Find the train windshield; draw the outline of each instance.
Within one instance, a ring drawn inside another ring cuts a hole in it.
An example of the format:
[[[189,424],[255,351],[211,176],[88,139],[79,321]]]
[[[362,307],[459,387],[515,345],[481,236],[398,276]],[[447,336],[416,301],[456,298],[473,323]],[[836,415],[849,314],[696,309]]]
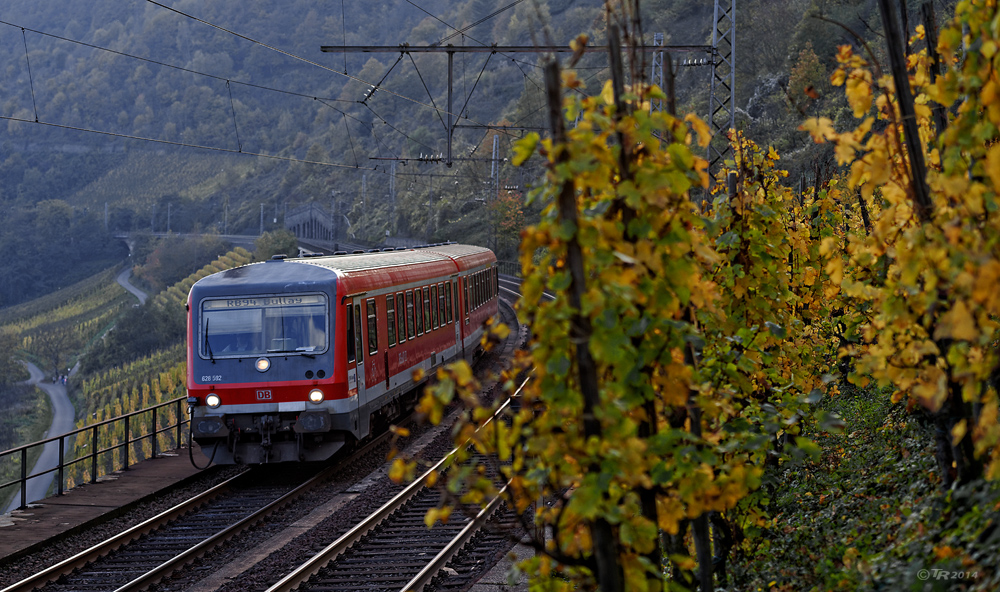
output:
[[[201,304],[200,347],[201,358],[212,359],[282,353],[314,354],[326,351],[328,342],[328,308],[326,296],[321,294],[309,294],[216,299],[206,299]]]

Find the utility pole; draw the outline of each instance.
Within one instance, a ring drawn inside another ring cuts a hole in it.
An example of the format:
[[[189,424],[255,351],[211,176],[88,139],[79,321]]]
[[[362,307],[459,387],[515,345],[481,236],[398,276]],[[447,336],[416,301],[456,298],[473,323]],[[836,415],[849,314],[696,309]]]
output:
[[[447,53],[448,59],[448,80],[447,103],[447,155],[446,166],[450,168],[453,164],[452,157],[452,148],[454,128],[453,121],[453,64],[454,50]]]
[[[320,51],[326,53],[394,53],[411,55],[415,53],[447,53],[448,80],[445,130],[448,144],[446,154],[445,163],[449,168],[457,160],[468,160],[453,157],[453,144],[454,130],[459,127],[465,127],[456,122],[453,108],[454,60],[454,53],[481,53],[498,54],[509,57],[509,54],[523,53],[542,54],[571,53],[575,50],[566,45],[512,46],[503,46],[495,45],[458,47],[450,44],[446,46],[411,46],[405,43],[395,46],[321,46]],[[632,48],[638,51],[651,51],[713,54],[714,46],[702,45],[664,45],[657,48],[643,47]],[[584,53],[607,53],[607,46],[589,45],[583,49]],[[378,88],[373,86],[366,92],[365,101],[374,96]],[[482,127],[503,129],[504,126],[483,126],[477,125],[467,127]],[[397,160],[417,160],[410,158],[398,158]]]
[[[500,190],[500,175],[499,152],[499,137],[495,134],[493,137],[493,143],[491,165],[491,179],[495,185],[494,198],[498,199]]]
[[[664,52],[662,48],[664,40],[664,33],[655,33],[653,42],[654,50],[652,57],[652,61],[651,84],[664,90],[663,77],[663,68]],[[660,112],[663,110],[663,100],[657,99],[650,102],[650,109],[651,113]],[[659,47],[659,50],[654,49]]]
[[[260,230],[259,235],[263,235],[264,231],[264,224],[263,211],[264,205],[262,202],[260,205]]]
[[[392,161],[390,169],[390,216],[389,227],[394,237],[396,234],[396,191],[395,187],[396,173],[396,163]]]
[[[730,144],[724,133],[735,126],[735,75],[736,41],[735,36],[736,0],[715,0],[712,39],[712,71],[708,123],[713,131],[713,138],[709,145],[707,157],[710,169],[723,160],[730,150]]]

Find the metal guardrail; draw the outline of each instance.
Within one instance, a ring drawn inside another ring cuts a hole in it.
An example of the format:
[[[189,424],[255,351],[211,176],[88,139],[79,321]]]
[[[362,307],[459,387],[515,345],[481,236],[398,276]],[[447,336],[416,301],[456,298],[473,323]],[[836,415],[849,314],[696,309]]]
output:
[[[80,463],[90,462],[90,483],[97,483],[99,475],[99,461],[102,455],[112,455],[110,472],[120,469],[127,470],[132,460],[132,445],[151,439],[152,458],[157,457],[157,435],[176,430],[175,444],[179,449],[183,440],[183,426],[189,423],[190,419],[185,419],[184,408],[186,397],[179,397],[169,401],[77,429],[58,436],[20,446],[0,453],[0,462],[9,457],[20,455],[20,478],[0,484],[0,492],[14,485],[20,485],[20,509],[27,506],[27,481],[54,472],[58,472],[57,485],[58,496],[63,494],[66,470]],[[57,466],[31,475],[27,475],[28,452],[33,448],[42,447],[52,442],[58,442],[59,449]],[[66,460],[65,442],[67,438],[76,438],[79,434],[90,432],[89,453]],[[123,422],[124,440],[100,450],[99,445],[101,430],[113,434]],[[151,414],[152,419],[150,432],[133,437],[131,428],[137,423],[131,420],[145,414]],[[176,407],[176,422],[158,427],[159,412],[172,405]],[[123,450],[124,454],[121,467],[116,466],[113,453],[117,450]],[[144,460],[141,454],[135,456],[135,461]]]
[[[519,262],[515,261],[498,261],[497,265],[499,273],[520,278],[521,276],[521,266]]]

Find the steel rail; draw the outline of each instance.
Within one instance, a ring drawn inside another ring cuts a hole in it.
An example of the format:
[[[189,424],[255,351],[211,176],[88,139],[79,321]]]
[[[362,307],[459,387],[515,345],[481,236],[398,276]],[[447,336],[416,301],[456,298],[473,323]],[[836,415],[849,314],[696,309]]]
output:
[[[444,568],[451,559],[493,515],[502,502],[507,486],[505,485],[485,508],[481,509],[475,518],[471,521],[423,568],[405,585],[401,588],[399,592],[422,592],[423,588],[431,581],[434,576]]]
[[[430,475],[436,472],[459,451],[457,446],[398,494],[350,530],[272,586],[265,592],[288,592],[295,590],[344,552],[425,487],[425,483]],[[450,550],[449,559],[479,527],[471,528],[467,525],[457,536],[465,539],[458,545],[454,541],[447,546]],[[499,494],[488,506],[490,512],[480,520],[486,510],[482,510],[477,516],[477,519],[471,522],[480,525],[489,517],[502,499]],[[488,420],[484,422],[480,429],[498,417],[511,404],[509,397]],[[447,562],[446,558],[433,572],[425,568],[417,575],[430,579]],[[516,396],[531,377],[528,377],[511,397]],[[506,491],[506,485],[500,493]]]
[[[224,543],[291,502],[329,477],[344,465],[365,454],[372,448],[391,436],[390,431],[377,437],[336,465],[327,468],[290,491],[255,512],[218,532],[115,590],[119,592],[143,590],[175,572],[180,568]],[[5,592],[26,592],[52,582],[116,550],[198,508],[213,500],[251,472],[247,470],[184,502],[66,560],[0,591]]]
[[[132,542],[142,536],[196,509],[215,498],[233,485],[235,481],[244,477],[250,471],[245,471],[139,524],[132,527],[97,545],[93,546],[42,571],[4,589],[0,592],[24,592],[32,590],[56,580],[60,577],[86,565],[107,554]]]

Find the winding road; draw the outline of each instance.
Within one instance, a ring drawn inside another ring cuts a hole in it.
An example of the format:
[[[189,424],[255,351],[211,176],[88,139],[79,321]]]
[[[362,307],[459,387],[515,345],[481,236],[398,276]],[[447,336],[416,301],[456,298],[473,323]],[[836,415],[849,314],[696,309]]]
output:
[[[24,362],[32,376],[27,382],[38,386],[46,393],[52,403],[53,419],[47,434],[65,434],[75,428],[75,413],[74,408],[68,397],[66,387],[60,382],[53,383],[38,367],[29,362]],[[36,477],[29,477],[27,484],[27,495],[26,499],[28,503],[45,498],[48,490],[56,474],[52,472]],[[44,445],[43,451],[32,470],[32,475],[58,466],[59,441],[53,441]],[[4,512],[8,512],[20,506],[20,493],[18,492],[14,499]],[[66,450],[70,450],[73,438],[65,438]]]
[[[132,273],[132,266],[129,264],[121,271],[117,277],[117,282],[128,291],[137,297],[139,300],[140,305],[144,305],[148,297],[146,293],[132,285],[129,281]]]
[[[26,382],[38,386],[46,393],[52,403],[53,413],[53,420],[44,437],[54,434],[64,434],[75,429],[75,410],[68,397],[66,387],[60,382],[53,383],[51,379],[47,379],[41,369],[29,362],[24,362],[30,373],[31,378]],[[26,502],[30,503],[46,497],[56,473],[52,472],[42,475],[28,478]],[[58,467],[58,440],[45,444],[41,455],[36,462],[30,474],[34,475]],[[138,298],[140,305],[145,304],[148,295],[128,282],[132,272],[132,265],[127,265],[117,277],[117,282]],[[8,513],[20,506],[20,493],[19,490],[4,512]],[[65,450],[69,451],[72,444],[72,438],[65,438]],[[70,375],[76,371],[75,366]]]

